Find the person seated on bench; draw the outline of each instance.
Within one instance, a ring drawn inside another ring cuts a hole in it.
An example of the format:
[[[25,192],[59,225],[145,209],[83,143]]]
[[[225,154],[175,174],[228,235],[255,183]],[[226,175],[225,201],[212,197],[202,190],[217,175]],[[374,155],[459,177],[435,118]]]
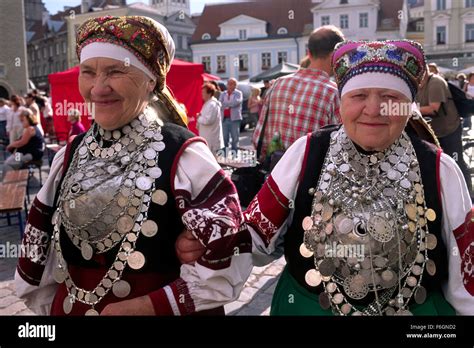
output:
[[[18,140],[10,144],[7,148],[7,150],[13,153],[5,160],[3,174],[5,175],[10,170],[17,170],[24,166],[28,162],[40,160],[43,156],[45,143],[44,144],[44,139],[38,127],[38,119],[30,109],[23,108],[20,114],[21,121],[24,128],[22,137]]]

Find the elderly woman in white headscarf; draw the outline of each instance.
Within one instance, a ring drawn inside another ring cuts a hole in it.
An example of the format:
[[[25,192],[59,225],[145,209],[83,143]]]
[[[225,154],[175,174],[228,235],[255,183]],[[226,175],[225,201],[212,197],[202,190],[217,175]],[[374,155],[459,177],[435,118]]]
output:
[[[421,80],[426,72],[424,54],[420,44],[410,41],[343,42],[336,47],[333,57],[333,66],[341,99],[342,125],[332,125],[297,140],[286,152],[244,214],[247,226],[252,235],[254,260],[260,265],[284,254],[287,263],[273,295],[271,314],[276,315],[474,315],[474,227],[469,193],[461,171],[453,159],[442,152],[433,132],[419,116],[413,117],[412,104]],[[178,250],[183,261],[191,261],[195,253],[189,252],[178,242]]]
[[[27,299],[27,304],[44,315],[48,310],[53,315],[185,315],[197,312],[223,314],[223,305],[237,297],[251,269],[251,241],[248,232],[239,232],[242,216],[235,188],[222,171],[204,142],[187,130],[185,115],[166,87],[166,78],[174,53],[174,44],[167,30],[157,22],[147,17],[101,17],[87,20],[77,31],[77,53],[80,60],[79,89],[86,102],[92,106],[95,123],[89,131],[76,137],[70,145],[55,156],[48,181],[38,194],[31,209],[23,243],[30,252],[20,258],[16,275],[17,293]],[[193,265],[181,265],[176,256],[174,247],[177,236],[186,227],[207,251]]]

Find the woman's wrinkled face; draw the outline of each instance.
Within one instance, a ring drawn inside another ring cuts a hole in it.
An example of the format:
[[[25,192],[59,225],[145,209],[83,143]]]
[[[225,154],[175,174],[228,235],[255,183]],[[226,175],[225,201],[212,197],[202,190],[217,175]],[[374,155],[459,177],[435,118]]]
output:
[[[107,130],[113,130],[121,127],[129,123],[141,113],[148,103],[150,93],[153,91],[155,84],[147,75],[137,68],[126,64],[121,61],[109,58],[91,58],[80,64],[79,85],[80,93],[87,103],[91,103],[93,116],[96,122],[103,128]]]
[[[341,116],[346,132],[353,142],[360,146],[367,151],[382,151],[389,147],[400,136],[406,125],[410,114],[411,106],[411,100],[396,90],[377,88],[368,88],[355,90],[344,94],[341,100]]]

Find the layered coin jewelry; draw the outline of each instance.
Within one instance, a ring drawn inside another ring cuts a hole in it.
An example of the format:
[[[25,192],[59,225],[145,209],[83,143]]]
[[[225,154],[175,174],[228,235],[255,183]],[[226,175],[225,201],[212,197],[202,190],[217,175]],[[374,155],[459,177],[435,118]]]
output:
[[[383,152],[364,154],[358,151],[342,127],[331,134],[330,145],[316,189],[311,189],[309,193],[314,196],[311,215],[303,219],[304,240],[300,248],[301,256],[314,258],[315,268],[308,271],[305,278],[308,285],[314,287],[323,284],[324,291],[318,296],[321,308],[330,309],[337,315],[409,315],[408,303],[413,298],[418,305],[425,301],[427,291],[421,284],[424,271],[433,276],[436,271],[436,264],[428,258],[428,250],[434,249],[437,243],[436,236],[429,233],[427,221],[434,221],[436,217],[435,211],[426,208],[419,166],[414,149],[407,135],[403,133],[395,143]],[[355,305],[355,301],[375,298],[365,309]]]
[[[158,166],[159,152],[165,148],[158,120],[151,114],[146,112],[120,130],[105,131],[95,124],[87,133],[74,154],[68,171],[61,187],[58,203],[58,207],[53,216],[54,233],[53,238],[58,261],[54,274],[55,280],[60,283],[64,282],[69,292],[62,305],[66,314],[71,312],[75,301],[79,301],[92,307],[85,315],[99,314],[94,308],[111,289],[115,296],[122,298],[130,293],[130,284],[122,279],[123,272],[127,266],[136,270],[142,268],[146,261],[144,255],[135,249],[138,236],[153,237],[158,233],[158,225],[153,220],[146,220],[151,201],[163,205],[167,200],[166,193],[161,190],[155,190],[155,180],[163,174]],[[118,251],[114,261],[98,285],[92,290],[86,290],[76,286],[69,273],[60,245],[60,236],[61,226],[73,243],[80,251],[83,258],[88,261],[96,254],[104,253],[119,245]]]

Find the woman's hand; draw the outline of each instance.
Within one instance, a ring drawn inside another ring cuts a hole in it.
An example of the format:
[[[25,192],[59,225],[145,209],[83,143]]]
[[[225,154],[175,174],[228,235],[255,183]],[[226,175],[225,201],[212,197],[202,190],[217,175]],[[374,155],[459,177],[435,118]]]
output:
[[[132,299],[109,304],[101,311],[100,316],[119,316],[142,315],[155,315],[154,307],[151,300],[149,296],[146,295]]]
[[[182,264],[189,264],[193,263],[204,254],[205,248],[193,235],[190,231],[186,230],[179,235],[175,245],[178,258]]]

